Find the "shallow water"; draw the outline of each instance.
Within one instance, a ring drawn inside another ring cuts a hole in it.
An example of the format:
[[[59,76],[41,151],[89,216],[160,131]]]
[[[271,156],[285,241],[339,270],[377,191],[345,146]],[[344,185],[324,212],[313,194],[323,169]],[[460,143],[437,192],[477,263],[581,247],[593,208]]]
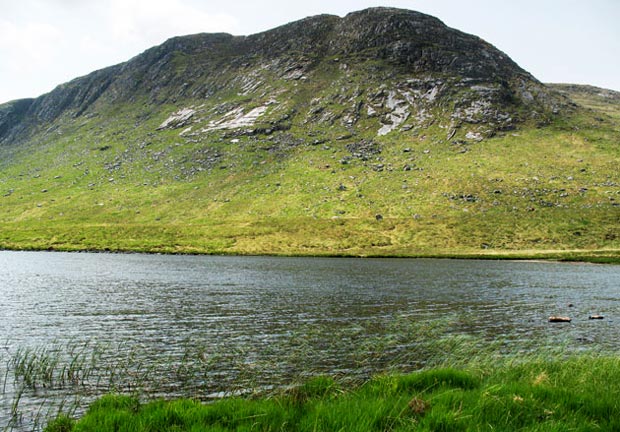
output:
[[[620,352],[619,328],[620,322],[620,266],[526,262],[443,260],[179,256],[25,252],[0,252],[0,375],[0,427],[8,422],[18,392],[21,419],[16,429],[36,428],[32,419],[57,409],[58,401],[78,397],[87,400],[111,388],[126,391],[137,389],[152,395],[205,397],[222,391],[286,383],[304,374],[323,373],[365,376],[389,368],[406,370],[421,366],[427,359],[410,355],[430,338],[439,338],[445,333],[471,336],[487,342],[501,341],[500,348],[512,352],[563,343],[574,349],[601,349]],[[12,378],[11,362],[21,350],[46,350],[68,361],[79,353],[95,363],[73,386],[59,382],[20,389],[21,382]],[[569,324],[548,324],[549,315],[570,315],[574,320]],[[603,321],[588,320],[590,314],[604,314]]]

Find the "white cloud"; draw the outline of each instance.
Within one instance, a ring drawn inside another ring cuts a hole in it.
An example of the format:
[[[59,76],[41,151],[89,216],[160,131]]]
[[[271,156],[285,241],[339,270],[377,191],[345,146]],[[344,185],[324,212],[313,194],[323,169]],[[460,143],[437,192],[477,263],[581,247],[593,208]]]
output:
[[[16,98],[37,96],[52,89],[56,85],[94,70],[127,60],[145,50],[174,36],[203,32],[236,31],[238,21],[230,15],[213,13],[187,0],[111,0],[105,1],[83,0],[22,0],[3,7],[3,13],[0,21],[0,103]]]
[[[110,0],[110,8],[106,11],[109,26],[113,37],[119,40],[141,42],[152,42],[177,35],[204,32],[229,31],[235,27],[237,23],[233,17],[221,14],[210,14],[188,3],[178,0],[136,0],[129,2],[125,0]]]
[[[55,46],[61,38],[61,32],[55,27],[47,23],[33,22],[21,27],[5,20],[0,20],[0,51],[3,55],[3,59],[2,66],[9,67],[12,72],[17,73],[22,73],[31,71],[39,68],[48,63],[53,57],[53,52]]]

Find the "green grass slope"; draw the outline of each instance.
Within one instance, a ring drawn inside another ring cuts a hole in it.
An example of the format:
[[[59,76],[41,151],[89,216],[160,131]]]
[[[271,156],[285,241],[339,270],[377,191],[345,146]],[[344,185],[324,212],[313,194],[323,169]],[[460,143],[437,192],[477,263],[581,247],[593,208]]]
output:
[[[543,86],[491,46],[476,38],[447,28],[438,20],[411,12],[378,9],[358,13],[339,21],[338,17],[317,17],[247,38],[213,35],[176,38],[123,64],[77,79],[36,100],[19,101],[0,108],[0,249],[25,249],[135,251],[175,253],[392,256],[448,256],[579,259],[607,261],[620,260],[620,103],[575,86],[554,87],[576,102],[572,103]],[[383,34],[371,41],[355,20],[371,20]],[[472,48],[469,60],[458,51]],[[337,41],[326,45],[325,33]],[[18,128],[10,126],[24,117]],[[415,32],[422,25],[428,33]]]
[[[133,124],[146,115],[135,104],[117,107],[114,117],[93,117],[41,134],[40,139],[23,146],[2,148],[2,170],[0,174],[0,247],[14,249],[94,250],[196,253],[351,255],[398,255],[409,256],[454,255],[570,257],[619,257],[620,241],[620,187],[618,176],[620,157],[620,123],[616,115],[619,105],[611,105],[606,112],[579,109],[544,126],[526,124],[479,142],[447,141],[443,129],[397,132],[381,137],[341,138],[330,128],[315,133],[323,138],[298,139],[308,132],[292,130],[279,134],[247,137],[223,133],[192,143],[179,139],[178,130],[154,132],[167,115],[154,115],[145,123],[152,132],[145,137],[142,129],[132,130]]]

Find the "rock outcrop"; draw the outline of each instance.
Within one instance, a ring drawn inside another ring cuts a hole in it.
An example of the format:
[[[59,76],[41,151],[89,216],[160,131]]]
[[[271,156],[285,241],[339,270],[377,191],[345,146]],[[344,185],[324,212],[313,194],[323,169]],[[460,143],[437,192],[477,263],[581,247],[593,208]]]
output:
[[[508,56],[480,38],[449,28],[436,18],[412,11],[389,8],[372,8],[344,16],[321,15],[294,22],[256,35],[202,34],[173,38],[121,64],[97,71],[59,86],[51,92],[33,100],[16,101],[0,106],[0,143],[5,144],[27,139],[34,127],[107,111],[116,103],[146,103],[155,112],[166,111],[161,130],[196,124],[203,133],[221,129],[252,128],[262,121],[264,131],[282,123],[338,125],[355,133],[359,121],[373,118],[376,135],[426,127],[441,120],[448,137],[461,130],[463,139],[479,140],[532,117],[541,119],[560,109],[562,100],[511,60]],[[210,105],[200,114],[195,107],[200,100]]]

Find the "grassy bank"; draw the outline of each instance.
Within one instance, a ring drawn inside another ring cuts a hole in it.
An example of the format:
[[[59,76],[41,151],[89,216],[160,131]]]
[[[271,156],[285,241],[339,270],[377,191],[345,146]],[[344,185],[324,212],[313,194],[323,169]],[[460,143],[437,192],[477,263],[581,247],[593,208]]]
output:
[[[193,336],[168,350],[153,352],[138,341],[124,344],[56,344],[19,348],[13,347],[0,351],[0,422],[7,421],[3,431],[37,431],[60,413],[80,418],[92,403],[106,394],[119,395],[121,407],[128,402],[123,396],[138,396],[141,403],[163,396],[171,400],[188,399],[209,401],[226,396],[221,403],[235,410],[280,409],[280,417],[286,419],[310,415],[319,405],[331,410],[331,405],[356,405],[368,397],[367,405],[378,396],[380,406],[394,405],[401,412],[403,400],[417,397],[432,401],[438,389],[397,390],[400,381],[411,379],[401,375],[449,368],[461,371],[479,384],[468,399],[503,381],[508,382],[530,368],[532,377],[553,371],[559,375],[554,380],[572,391],[579,380],[597,383],[607,393],[609,384],[585,375],[564,380],[560,375],[581,368],[583,373],[609,368],[610,383],[616,375],[613,358],[617,352],[604,337],[595,344],[575,341],[569,328],[545,325],[526,334],[508,329],[480,334],[474,330],[478,314],[420,314],[372,319],[349,324],[339,322],[327,327],[313,323],[291,327],[285,340],[269,339],[267,344],[242,338],[210,340]],[[317,385],[310,377],[333,376],[327,389],[316,394],[326,397],[300,400],[299,392]],[[150,423],[150,414],[145,418],[133,419],[153,430],[166,430]],[[151,408],[134,400],[132,415]],[[563,360],[588,355],[575,360],[562,372]],[[286,420],[290,426],[287,430],[304,430],[296,423]],[[175,402],[170,405],[160,402],[159,406],[167,410],[183,402]],[[302,389],[289,390],[296,383],[306,383]],[[234,430],[240,430],[249,425],[230,426]],[[120,425],[118,430],[132,430],[129,426]],[[244,399],[228,399],[242,394]],[[95,425],[91,430],[106,430]],[[232,419],[238,414],[228,412]],[[394,398],[402,401],[395,405]]]
[[[620,426],[620,358],[577,357],[562,361],[533,361],[490,368],[436,369],[405,375],[378,376],[362,385],[351,387],[326,377],[315,378],[302,385],[272,396],[256,398],[230,398],[206,405],[192,400],[159,401],[144,403],[130,396],[105,396],[93,404],[83,418],[77,422],[62,416],[48,425],[46,432],[75,431],[196,431],[200,430],[227,431],[394,431],[403,430],[438,431],[493,430],[565,431],[572,430],[618,430]]]
[[[128,253],[186,255],[210,255],[302,257],[362,258],[394,258],[439,259],[489,260],[536,261],[565,262],[603,264],[620,264],[620,250],[613,249],[569,250],[463,250],[454,251],[444,250],[422,252],[418,251],[391,250],[365,250],[361,249],[349,250],[298,250],[290,248],[284,248],[277,251],[271,250],[233,251],[221,249],[201,249],[194,246],[185,247],[171,246],[159,246],[151,248],[145,245],[133,247],[112,246],[98,247],[84,247],[75,245],[53,246],[41,246],[30,244],[26,246],[0,246],[0,250],[15,251],[25,251],[115,253]]]

